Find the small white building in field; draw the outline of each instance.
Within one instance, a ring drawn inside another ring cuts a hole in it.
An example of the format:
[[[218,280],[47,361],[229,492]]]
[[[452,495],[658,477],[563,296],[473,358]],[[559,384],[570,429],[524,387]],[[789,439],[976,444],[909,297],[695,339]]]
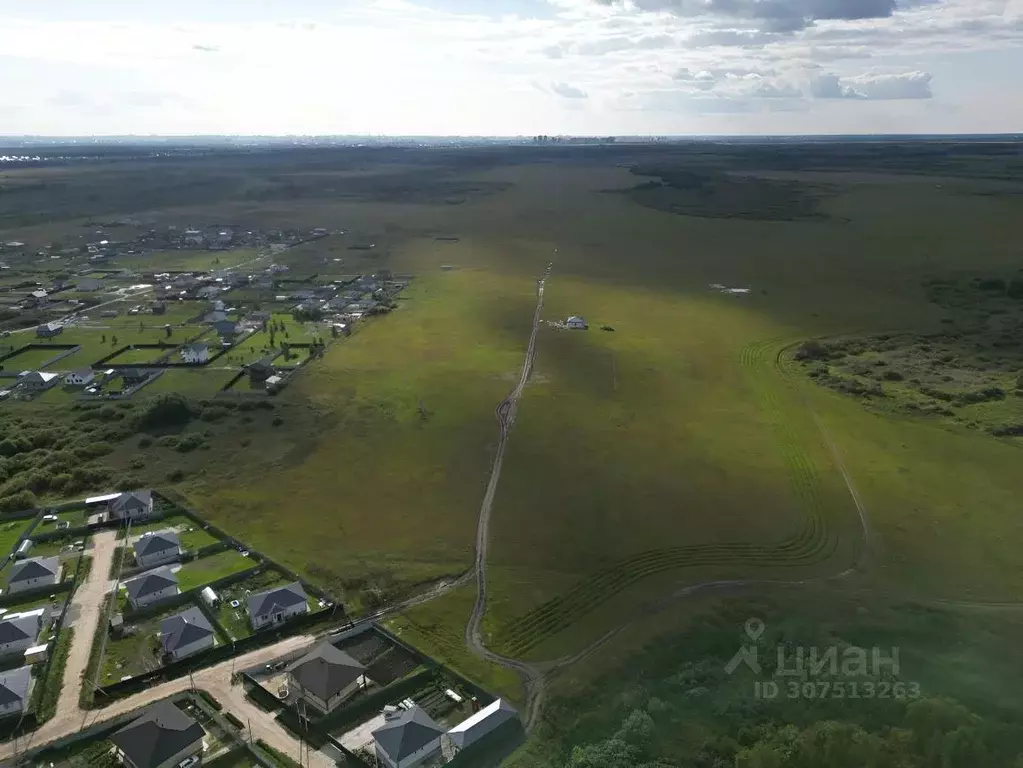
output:
[[[586,329],[587,327],[585,320],[580,316],[569,316],[566,322],[566,327],[570,329]]]

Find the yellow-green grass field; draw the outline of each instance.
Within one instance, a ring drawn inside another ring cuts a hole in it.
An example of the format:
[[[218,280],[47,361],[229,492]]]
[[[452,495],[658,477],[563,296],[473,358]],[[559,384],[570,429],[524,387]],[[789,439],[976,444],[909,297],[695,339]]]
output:
[[[516,183],[509,192],[432,214],[436,229],[460,234],[457,244],[421,238],[392,245],[388,267],[418,275],[395,313],[373,320],[297,377],[282,399],[314,403],[323,416],[310,445],[296,441],[267,464],[214,468],[187,489],[203,512],[312,578],[352,593],[356,610],[369,593],[389,592],[468,568],[476,517],[497,436],[493,409],[513,386],[525,347],[536,279],[557,248],[543,315],[547,321],[582,313],[591,329],[573,333],[546,325],[539,334],[537,364],[518,411],[491,523],[491,604],[484,628],[498,648],[538,658],[576,649],[642,606],[685,585],[709,579],[796,580],[826,578],[862,563],[887,588],[999,600],[1012,589],[1012,554],[1023,538],[1005,502],[1017,492],[1008,472],[1016,446],[915,422],[895,422],[867,413],[859,404],[787,376],[774,362],[784,345],[807,337],[844,331],[934,327],[942,313],[919,290],[922,274],[967,266],[979,268],[1011,264],[1011,200],[954,196],[928,186],[909,196],[894,186],[851,187],[824,204],[838,218],[821,222],[748,221],[674,216],[636,206],[610,190],[636,181],[618,169],[557,169],[518,166],[480,174]],[[979,485],[994,507],[968,547],[955,541],[975,529],[960,513]],[[837,450],[862,498],[877,540],[868,561],[858,513],[834,455]],[[398,213],[386,206],[351,205],[378,223]],[[286,505],[317,525],[289,525],[276,511]],[[712,291],[710,282],[752,288],[749,295],[731,296]],[[408,221],[425,220],[426,212],[409,205]],[[916,492],[916,473],[929,479],[927,490]],[[949,533],[935,532],[940,519],[948,519]],[[967,475],[949,469],[966,460]]]

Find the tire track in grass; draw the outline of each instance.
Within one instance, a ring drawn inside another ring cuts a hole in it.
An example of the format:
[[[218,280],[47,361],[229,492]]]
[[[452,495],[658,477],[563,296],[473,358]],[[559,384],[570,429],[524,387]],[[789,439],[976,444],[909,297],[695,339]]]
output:
[[[497,637],[497,644],[506,655],[523,656],[551,637],[566,629],[611,598],[646,578],[671,570],[716,565],[752,565],[764,567],[809,567],[823,562],[833,555],[838,546],[838,539],[829,528],[817,469],[809,455],[801,448],[801,440],[786,415],[771,376],[786,373],[779,367],[775,350],[788,339],[772,338],[748,344],[740,351],[739,358],[755,396],[775,435],[795,503],[804,515],[804,523],[799,534],[775,545],[763,545],[746,542],[684,546],[652,550],[626,558],[588,578],[562,595],[552,599],[515,620]],[[775,367],[768,364],[771,356],[775,356]]]

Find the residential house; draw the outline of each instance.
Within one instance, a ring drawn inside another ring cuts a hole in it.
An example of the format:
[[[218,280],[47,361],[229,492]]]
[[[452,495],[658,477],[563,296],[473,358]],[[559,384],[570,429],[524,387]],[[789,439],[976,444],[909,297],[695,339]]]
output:
[[[99,291],[104,287],[104,283],[102,279],[92,278],[80,278],[75,285],[76,289],[83,292],[88,292]]]
[[[177,560],[181,554],[180,540],[177,533],[171,530],[166,530],[144,534],[133,544],[136,563],[144,567],[154,566]]]
[[[30,371],[21,375],[18,380],[18,384],[21,389],[29,391],[44,391],[55,385],[59,382],[60,378],[59,374],[36,371]]]
[[[138,609],[161,601],[179,594],[178,582],[177,578],[171,570],[164,566],[131,579],[125,583],[128,599],[133,608]]]
[[[32,684],[31,668],[27,666],[21,667],[0,672],[0,717],[22,713],[29,702],[30,689]]]
[[[139,717],[123,728],[115,732],[110,738],[123,764],[129,768],[175,768],[190,757],[197,756],[201,759],[204,747],[203,740],[205,732],[198,722],[188,716],[172,702],[165,700],[152,705]]]
[[[570,329],[586,329],[587,327],[584,319],[580,316],[569,316],[566,322],[566,327]]]
[[[498,728],[505,723],[516,718],[517,714],[516,710],[503,699],[496,699],[493,703],[475,713],[449,730],[442,741],[446,741],[450,752],[454,754],[478,741]]]
[[[189,229],[184,231],[182,238],[183,244],[189,246],[201,246],[204,240],[202,232],[194,229]]]
[[[324,642],[313,650],[290,665],[287,669],[292,686],[310,704],[324,714],[332,711],[355,693],[367,685],[366,668],[348,654],[328,642]]]
[[[237,326],[234,321],[226,320],[223,320],[212,323],[215,330],[219,336],[226,340],[230,340],[237,334]]]
[[[232,242],[233,238],[233,233],[228,230],[223,230],[217,233],[217,243],[222,246],[227,246]]]
[[[16,654],[23,654],[25,650],[33,646],[40,632],[42,621],[42,616],[46,609],[40,608],[33,611],[22,613],[7,614],[0,618],[0,658]]]
[[[301,301],[309,300],[315,298],[315,292],[312,290],[301,290],[293,292],[290,296],[290,298]]]
[[[308,612],[308,598],[300,583],[296,582],[290,584],[247,596],[247,603],[248,613],[253,629],[258,630],[267,626],[274,626],[282,623],[294,616]]]
[[[294,306],[294,311],[312,313],[319,311],[322,308],[321,301],[314,299],[307,299]]]
[[[248,365],[247,368],[249,375],[251,381],[256,382],[264,381],[276,372],[272,356],[266,356]]]
[[[87,386],[93,383],[96,378],[96,374],[90,370],[82,370],[72,372],[66,375],[64,380],[66,385],[73,386]]]
[[[225,304],[221,299],[217,299],[211,302],[211,307],[213,311],[223,312],[225,309]]]
[[[37,325],[36,332],[37,337],[46,338],[51,338],[56,336],[63,332],[63,325],[56,322],[49,322],[38,326]]]
[[[372,732],[375,744],[375,753],[381,763],[392,768],[413,768],[437,756],[441,748],[441,739],[445,730],[438,724],[419,706],[415,706],[385,720],[385,724]]]
[[[166,303],[162,301],[158,301],[151,304],[150,308],[153,315],[164,315],[166,312]]]
[[[119,494],[109,502],[109,513],[112,518],[131,520],[148,517],[154,512],[154,502],[151,490],[137,490]]]
[[[62,570],[58,556],[25,559],[11,566],[9,573],[7,591],[9,593],[16,593],[49,587],[59,583]]]
[[[181,359],[188,364],[203,364],[208,362],[209,358],[209,354],[208,345],[204,343],[194,343],[183,346],[180,351]]]
[[[47,290],[39,289],[31,292],[26,298],[26,303],[33,306],[41,305],[46,303],[48,299],[48,295]]]
[[[164,653],[176,661],[215,645],[215,632],[207,619],[198,607],[194,606],[185,611],[165,619],[161,623],[160,640]]]

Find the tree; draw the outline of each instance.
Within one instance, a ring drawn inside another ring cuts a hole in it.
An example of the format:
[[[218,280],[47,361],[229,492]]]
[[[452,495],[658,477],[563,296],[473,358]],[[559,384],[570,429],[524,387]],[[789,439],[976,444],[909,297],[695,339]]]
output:
[[[105,334],[102,334],[101,337],[101,343],[104,344],[106,343],[107,339]]]
[[[165,326],[165,332],[166,338],[170,338],[172,334],[172,329],[170,325],[166,325],[168,326]]]
[[[114,336],[112,336],[112,345],[116,346],[118,342],[116,335]]]

